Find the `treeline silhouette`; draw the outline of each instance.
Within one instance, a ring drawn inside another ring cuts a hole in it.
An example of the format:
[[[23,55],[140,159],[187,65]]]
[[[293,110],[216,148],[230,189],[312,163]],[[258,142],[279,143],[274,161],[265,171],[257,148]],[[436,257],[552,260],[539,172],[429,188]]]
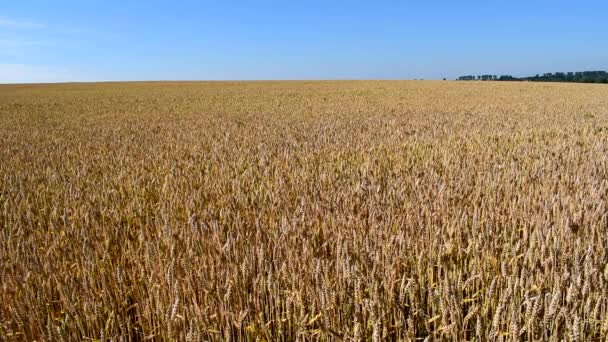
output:
[[[470,81],[474,80],[487,81],[523,81],[546,82],[563,82],[586,83],[601,83],[608,84],[608,72],[604,71],[585,71],[581,72],[566,72],[546,73],[542,75],[538,74],[533,76],[518,78],[508,75],[503,75],[499,76],[495,75],[482,75],[476,76],[472,75],[462,76],[457,79],[459,80]]]

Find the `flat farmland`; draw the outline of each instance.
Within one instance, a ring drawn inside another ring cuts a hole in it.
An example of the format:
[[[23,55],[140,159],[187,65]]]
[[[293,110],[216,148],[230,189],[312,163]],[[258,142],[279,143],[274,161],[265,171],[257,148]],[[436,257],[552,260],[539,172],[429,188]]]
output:
[[[233,340],[285,341],[486,340],[601,341],[608,331],[608,86],[519,82],[389,81],[305,81],[299,82],[171,82],[23,85],[0,85],[0,340],[46,341]]]

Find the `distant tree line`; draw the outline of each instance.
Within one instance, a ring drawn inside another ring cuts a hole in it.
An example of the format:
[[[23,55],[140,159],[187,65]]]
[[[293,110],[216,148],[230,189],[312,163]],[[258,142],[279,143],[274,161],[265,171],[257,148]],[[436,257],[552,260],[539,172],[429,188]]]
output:
[[[476,80],[485,81],[524,81],[547,82],[565,82],[588,83],[608,83],[608,72],[604,71],[585,71],[583,72],[566,72],[546,73],[542,75],[538,74],[534,76],[519,78],[514,77],[510,75],[503,75],[499,76],[495,75],[485,75],[473,76],[475,75],[460,76],[457,80],[468,81]]]
[[[566,72],[546,73],[542,75],[538,75],[531,77],[524,78],[524,80],[534,81],[555,82],[566,82],[589,83],[608,83],[608,72],[604,71],[585,71],[583,72]]]

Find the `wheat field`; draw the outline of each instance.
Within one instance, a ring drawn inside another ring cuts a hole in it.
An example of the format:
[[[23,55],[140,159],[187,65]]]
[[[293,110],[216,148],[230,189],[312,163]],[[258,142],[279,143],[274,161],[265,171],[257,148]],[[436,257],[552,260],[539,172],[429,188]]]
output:
[[[0,86],[0,341],[385,341],[603,341],[608,331],[608,87],[602,85],[423,81],[313,81],[309,82],[160,82]]]

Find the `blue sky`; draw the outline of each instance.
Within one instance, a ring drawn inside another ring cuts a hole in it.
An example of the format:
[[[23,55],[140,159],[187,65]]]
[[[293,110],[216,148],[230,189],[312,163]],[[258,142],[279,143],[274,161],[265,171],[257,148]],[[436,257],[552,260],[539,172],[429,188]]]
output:
[[[608,1],[519,0],[505,1],[298,1],[90,1],[4,0],[0,9],[0,83],[122,80],[322,79],[435,79],[480,73],[526,75],[546,72],[608,69]]]

